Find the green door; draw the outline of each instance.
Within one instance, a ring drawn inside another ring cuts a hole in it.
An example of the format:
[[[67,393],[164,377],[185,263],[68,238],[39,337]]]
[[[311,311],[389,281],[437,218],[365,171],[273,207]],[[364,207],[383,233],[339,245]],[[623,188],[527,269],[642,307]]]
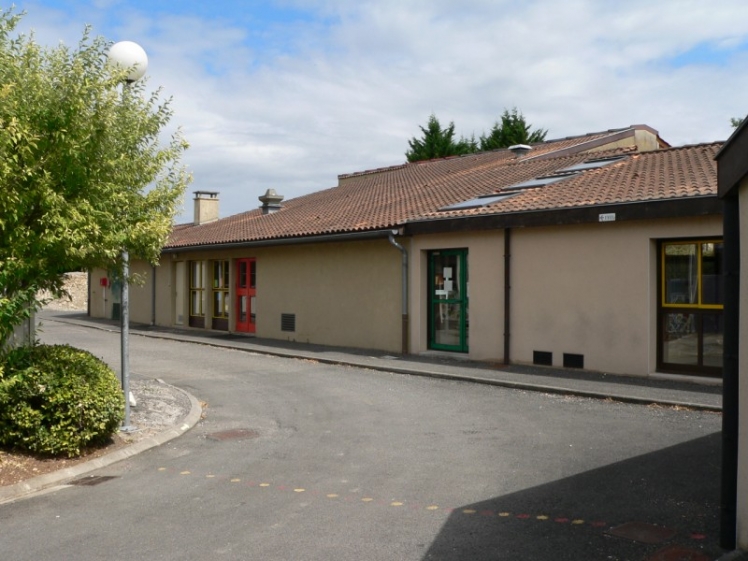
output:
[[[468,328],[469,324],[468,297],[468,284],[467,249],[449,249],[429,252],[429,348],[434,349],[461,352],[468,352]]]

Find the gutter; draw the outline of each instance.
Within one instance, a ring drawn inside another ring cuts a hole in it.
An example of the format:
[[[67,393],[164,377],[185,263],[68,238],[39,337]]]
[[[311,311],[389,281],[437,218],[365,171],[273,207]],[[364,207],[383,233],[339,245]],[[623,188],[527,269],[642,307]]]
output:
[[[393,231],[389,229],[385,230],[379,230],[347,233],[300,237],[296,238],[283,238],[260,240],[209,244],[166,247],[162,251],[163,254],[168,254],[206,250],[227,249],[251,247],[259,247],[321,243],[344,241],[378,239],[387,238],[391,236]]]
[[[407,250],[401,245],[394,240],[394,235],[398,231],[389,231],[388,241],[402,253],[402,275],[401,279],[402,293],[401,303],[402,319],[402,346],[401,353],[406,356],[409,352],[408,338],[409,328],[409,319],[408,310],[409,306],[408,299],[408,257]]]

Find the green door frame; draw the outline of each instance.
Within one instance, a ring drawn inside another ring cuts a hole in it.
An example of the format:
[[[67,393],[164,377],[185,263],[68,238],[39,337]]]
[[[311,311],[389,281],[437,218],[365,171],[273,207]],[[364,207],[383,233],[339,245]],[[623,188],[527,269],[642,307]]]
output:
[[[468,304],[468,249],[446,249],[428,252],[428,348],[436,350],[443,350],[457,352],[468,352],[468,319],[469,315]],[[445,318],[457,321],[456,337],[453,343],[449,342],[439,341],[440,324]],[[456,271],[451,271],[453,278],[445,279],[445,272],[448,268],[437,269],[437,261],[446,257],[456,257]],[[456,290],[448,290],[444,284],[445,280],[450,281],[456,285]],[[452,312],[456,312],[456,317],[452,317]]]

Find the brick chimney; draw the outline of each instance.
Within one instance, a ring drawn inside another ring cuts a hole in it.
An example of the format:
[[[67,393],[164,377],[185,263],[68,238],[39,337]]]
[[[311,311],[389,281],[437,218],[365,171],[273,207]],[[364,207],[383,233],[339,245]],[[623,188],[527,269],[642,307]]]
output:
[[[193,225],[200,225],[218,220],[219,216],[219,205],[218,192],[200,191],[194,191],[194,214]]]
[[[263,214],[268,214],[276,212],[281,209],[281,202],[285,197],[277,194],[274,189],[268,189],[264,195],[259,197],[259,200],[263,203],[261,207]]]

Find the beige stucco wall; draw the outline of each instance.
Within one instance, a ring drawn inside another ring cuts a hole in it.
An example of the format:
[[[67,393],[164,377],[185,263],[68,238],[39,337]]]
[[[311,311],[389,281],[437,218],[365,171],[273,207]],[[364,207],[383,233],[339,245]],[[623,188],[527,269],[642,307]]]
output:
[[[410,255],[410,331],[411,353],[418,354],[428,351],[428,278],[428,252],[432,250],[459,248],[468,248],[469,292],[469,349],[468,358],[477,360],[496,361],[503,359],[503,260],[504,246],[502,229],[488,232],[466,233],[458,235],[441,234],[415,237],[408,246]]]
[[[564,353],[584,355],[584,368],[622,374],[647,375],[656,371],[657,239],[722,236],[722,218],[715,216],[695,219],[597,223],[587,225],[513,229],[511,237],[511,293],[510,362],[532,363],[534,350],[553,352],[553,365],[562,366]],[[467,247],[470,285],[469,359],[503,361],[504,329],[503,231],[481,233],[421,236],[411,241],[411,348],[415,354],[427,352],[427,250]]]
[[[153,288],[152,279],[152,266],[144,261],[134,260],[130,264],[130,273],[134,277],[129,287],[129,307],[130,321],[134,323],[152,323],[152,292]],[[113,315],[113,303],[120,303],[119,284],[114,284],[112,274],[102,269],[94,269],[91,273],[89,289],[89,307],[91,317],[112,319]],[[101,278],[107,278],[110,284],[105,287],[101,286]]]
[[[748,273],[744,264],[748,264],[748,180],[744,180],[739,189],[740,215],[740,316],[739,347],[739,406],[738,459],[737,508],[737,540],[739,549],[748,550],[748,296]]]
[[[401,253],[386,240],[339,242],[210,251],[186,252],[164,256],[157,272],[157,325],[175,325],[180,308],[179,301],[184,298],[183,312],[187,312],[188,279],[186,274],[178,280],[178,268],[192,259],[208,261],[208,277],[211,271],[210,260],[232,259],[230,274],[231,315],[228,329],[233,330],[235,323],[233,304],[235,276],[233,260],[240,258],[257,258],[257,337],[331,345],[336,345],[401,352]],[[296,314],[296,332],[281,332],[281,314]],[[206,290],[205,310],[210,310],[210,290]]]
[[[722,218],[716,216],[701,219],[616,222],[549,228],[522,229],[514,231],[512,254],[512,334],[511,357],[513,362],[532,362],[534,350],[553,352],[553,365],[562,365],[564,353],[584,355],[584,368],[622,374],[646,375],[656,370],[657,240],[690,237],[722,236]]]
[[[618,148],[628,148],[636,146],[637,150],[641,152],[655,150],[660,148],[657,136],[646,130],[635,130],[634,135],[615,142],[609,143],[603,146],[595,148],[589,151],[591,153],[600,152]]]

